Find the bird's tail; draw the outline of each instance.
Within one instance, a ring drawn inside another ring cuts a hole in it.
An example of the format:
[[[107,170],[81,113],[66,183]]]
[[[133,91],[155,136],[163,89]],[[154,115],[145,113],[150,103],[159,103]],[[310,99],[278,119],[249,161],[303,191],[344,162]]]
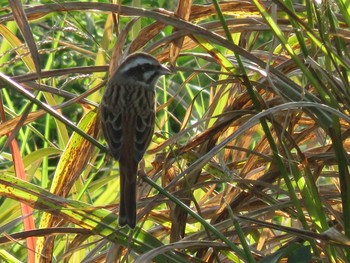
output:
[[[138,163],[135,161],[124,163],[121,159],[119,162],[120,176],[120,197],[119,220],[119,225],[121,226],[128,225],[131,229],[135,228],[136,222],[136,186]]]

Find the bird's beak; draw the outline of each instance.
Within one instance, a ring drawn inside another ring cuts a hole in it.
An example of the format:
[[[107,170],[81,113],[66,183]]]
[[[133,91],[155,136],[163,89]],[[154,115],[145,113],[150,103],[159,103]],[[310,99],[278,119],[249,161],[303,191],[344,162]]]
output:
[[[160,74],[163,75],[168,75],[173,74],[175,73],[175,69],[172,67],[167,67],[163,65],[161,65]]]

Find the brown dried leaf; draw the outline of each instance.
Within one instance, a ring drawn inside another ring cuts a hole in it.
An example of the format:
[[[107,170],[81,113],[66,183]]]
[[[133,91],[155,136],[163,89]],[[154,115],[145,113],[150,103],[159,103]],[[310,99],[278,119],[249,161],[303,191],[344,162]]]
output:
[[[22,116],[19,116],[7,121],[0,124],[0,136],[3,136],[9,133],[15,129],[17,125],[21,120]],[[28,114],[27,118],[24,120],[22,124],[23,126],[36,120],[40,117],[44,115],[46,112],[43,110],[38,110],[40,111],[33,112]]]
[[[190,17],[191,11],[192,1],[190,0],[180,0],[178,3],[178,7],[176,12],[176,16],[186,21],[188,21]],[[184,41],[184,37],[180,37],[182,38],[178,38],[175,40],[170,44],[169,55],[169,60],[170,64],[174,64],[179,54],[182,49],[183,41]],[[176,27],[173,32],[177,31]]]
[[[14,19],[15,19],[20,30],[27,44],[34,62],[36,73],[40,76],[41,72],[40,61],[40,59],[36,44],[33,36],[25,13],[22,4],[20,0],[10,0],[9,3],[11,7],[13,13]],[[35,69],[31,69],[29,70],[33,70]]]
[[[125,41],[131,28],[133,25],[138,19],[139,18],[134,18],[136,19],[131,20],[120,33],[118,36],[118,39],[114,47],[112,55],[110,62],[109,73],[110,78],[119,66],[123,59],[127,54],[123,54],[123,48],[125,44]]]

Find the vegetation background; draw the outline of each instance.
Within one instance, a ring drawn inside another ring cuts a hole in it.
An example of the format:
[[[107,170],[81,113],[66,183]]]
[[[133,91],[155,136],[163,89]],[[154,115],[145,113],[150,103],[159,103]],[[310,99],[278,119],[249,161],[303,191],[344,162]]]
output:
[[[84,1],[74,2],[58,1],[11,0],[0,2],[0,197],[0,262],[292,262],[350,262],[350,221],[349,128],[350,73],[349,46],[350,6],[347,0],[315,1],[272,0],[268,1],[146,1]],[[126,54],[141,50],[154,55],[162,62],[176,67],[178,73],[159,80],[157,87],[157,121],[155,134],[144,163],[145,174],[140,177],[137,229],[118,228],[118,165],[107,157],[103,139],[96,139],[96,112],[108,75]]]

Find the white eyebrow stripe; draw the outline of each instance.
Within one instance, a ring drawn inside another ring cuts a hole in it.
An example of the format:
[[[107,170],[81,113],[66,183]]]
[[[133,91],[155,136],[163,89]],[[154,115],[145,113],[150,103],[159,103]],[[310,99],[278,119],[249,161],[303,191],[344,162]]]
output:
[[[155,64],[152,60],[145,58],[140,58],[139,56],[139,58],[128,61],[128,63],[124,64],[123,66],[120,70],[122,72],[127,72],[129,69],[137,67],[142,65],[145,64],[155,65]]]

